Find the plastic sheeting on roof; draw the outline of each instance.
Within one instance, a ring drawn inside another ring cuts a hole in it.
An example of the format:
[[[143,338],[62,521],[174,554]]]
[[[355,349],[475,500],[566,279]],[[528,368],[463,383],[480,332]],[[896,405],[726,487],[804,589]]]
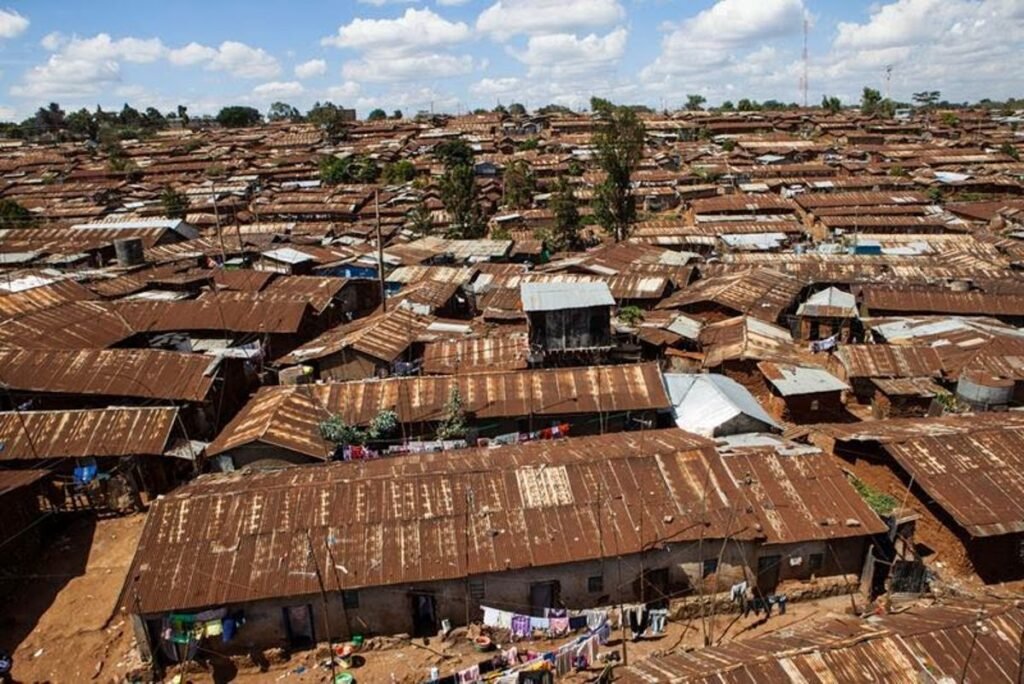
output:
[[[746,389],[730,378],[717,374],[669,374],[663,375],[673,408],[676,423],[680,428],[705,436],[713,436],[728,423],[738,417],[745,416],[764,425],[760,427],[782,429]]]

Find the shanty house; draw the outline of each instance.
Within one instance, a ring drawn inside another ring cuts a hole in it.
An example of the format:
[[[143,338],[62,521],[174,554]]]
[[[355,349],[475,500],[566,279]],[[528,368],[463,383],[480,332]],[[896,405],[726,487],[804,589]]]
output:
[[[780,420],[796,423],[813,423],[840,420],[846,413],[841,395],[850,387],[822,368],[784,364],[763,361],[757,365],[771,391],[767,404],[771,413]]]
[[[835,336],[838,342],[847,343],[861,333],[857,327],[858,315],[855,296],[834,287],[829,287],[812,295],[798,307],[795,317],[794,333],[799,339],[811,341],[826,339]]]
[[[828,369],[837,377],[848,382],[859,402],[866,405],[871,402],[876,392],[876,388],[872,381],[878,378],[890,379],[895,378],[941,378],[943,373],[942,359],[934,348],[918,345],[859,344],[842,346],[828,358]]]
[[[717,437],[745,433],[781,431],[780,427],[749,392],[740,384],[724,375],[714,374],[688,374],[666,373],[664,379],[673,407],[675,422],[680,428],[709,437]]]
[[[520,285],[523,310],[528,317],[530,346],[533,353],[542,357],[546,355],[587,354],[605,352],[611,349],[611,309],[616,304],[606,283],[601,282],[569,283],[524,282]]]
[[[0,466],[20,468],[37,468],[44,465],[53,472],[50,504],[59,509],[72,509],[80,507],[120,509],[141,504],[139,496],[143,492],[151,499],[168,491],[179,482],[191,476],[198,468],[203,442],[190,441],[176,407],[118,407],[114,408],[46,411],[0,411]],[[117,501],[128,499],[127,506]]]
[[[459,396],[466,427],[462,443],[475,444],[480,439],[502,443],[639,429],[657,424],[658,414],[670,406],[658,367],[654,363],[541,370],[499,371],[440,376],[429,375],[310,385],[262,387],[206,450],[209,457],[229,457],[233,467],[276,465],[330,460],[341,452],[338,445],[327,440],[320,431],[323,422],[335,416],[346,425],[365,429],[382,412],[394,412],[396,428],[373,447],[399,453],[435,440],[438,424],[443,420],[453,395]]]
[[[423,454],[374,461],[204,476],[153,504],[119,603],[131,616],[142,655],[169,654],[163,643],[168,615],[232,615],[246,618],[234,642],[205,641],[203,648],[232,651],[275,646],[306,647],[329,636],[403,633],[432,637],[445,619],[456,625],[481,618],[481,604],[532,616],[554,607],[589,608],[625,601],[656,601],[719,590],[747,577],[771,592],[777,582],[858,573],[867,537],[885,529],[832,462],[818,455],[779,458],[758,454],[722,458],[707,440],[672,428],[444,454]]]

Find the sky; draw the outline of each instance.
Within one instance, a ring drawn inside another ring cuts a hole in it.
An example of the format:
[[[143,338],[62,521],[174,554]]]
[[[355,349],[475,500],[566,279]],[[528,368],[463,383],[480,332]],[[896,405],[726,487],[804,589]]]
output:
[[[903,101],[919,90],[940,90],[946,100],[957,101],[1024,96],[1024,0],[469,0],[243,0],[176,0],[169,2],[110,0],[0,0],[0,120],[21,119],[53,100],[69,111],[84,106],[118,110],[123,103],[169,111],[184,103],[192,114],[214,113],[227,104],[249,105],[265,111],[273,101],[285,101],[305,111],[316,101],[329,101],[367,113],[372,109],[452,112],[520,101],[530,109],[552,102],[580,110],[595,94],[619,102],[675,109],[691,94],[701,94],[711,104],[743,98],[800,102],[804,21],[808,23],[808,94],[812,105],[827,93],[853,104],[866,84]]]

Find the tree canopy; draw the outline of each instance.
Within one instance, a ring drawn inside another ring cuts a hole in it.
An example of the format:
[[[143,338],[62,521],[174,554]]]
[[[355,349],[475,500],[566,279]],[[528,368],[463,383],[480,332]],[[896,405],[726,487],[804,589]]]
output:
[[[600,121],[593,138],[598,162],[606,177],[597,188],[595,200],[595,216],[602,227],[618,241],[626,238],[636,217],[636,201],[631,191],[631,175],[638,165],[644,148],[645,129],[636,112],[630,108],[612,105],[609,101],[593,98],[592,106]]]
[[[262,116],[258,110],[252,107],[234,105],[222,108],[215,118],[220,125],[230,128],[236,128],[253,126],[259,124],[262,120]]]

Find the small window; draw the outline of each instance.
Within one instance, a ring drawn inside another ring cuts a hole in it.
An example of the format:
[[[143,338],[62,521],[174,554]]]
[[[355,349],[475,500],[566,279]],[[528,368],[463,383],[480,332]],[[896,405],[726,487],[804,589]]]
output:
[[[485,586],[483,578],[471,578],[469,581],[469,589],[470,597],[475,600],[483,600],[485,597]]]
[[[359,608],[359,593],[355,590],[342,590],[342,599],[343,607],[347,609],[355,609]]]
[[[718,566],[718,559],[707,559],[703,561],[703,572],[702,577],[706,578],[711,575],[717,572]]]
[[[816,572],[821,570],[824,563],[824,555],[820,553],[809,554],[808,563],[810,572]]]
[[[819,400],[816,399],[811,401],[810,406],[810,410],[813,411],[818,411],[819,409]]]
[[[593,593],[600,593],[604,591],[603,582],[603,576],[590,576],[587,581],[588,592]]]

